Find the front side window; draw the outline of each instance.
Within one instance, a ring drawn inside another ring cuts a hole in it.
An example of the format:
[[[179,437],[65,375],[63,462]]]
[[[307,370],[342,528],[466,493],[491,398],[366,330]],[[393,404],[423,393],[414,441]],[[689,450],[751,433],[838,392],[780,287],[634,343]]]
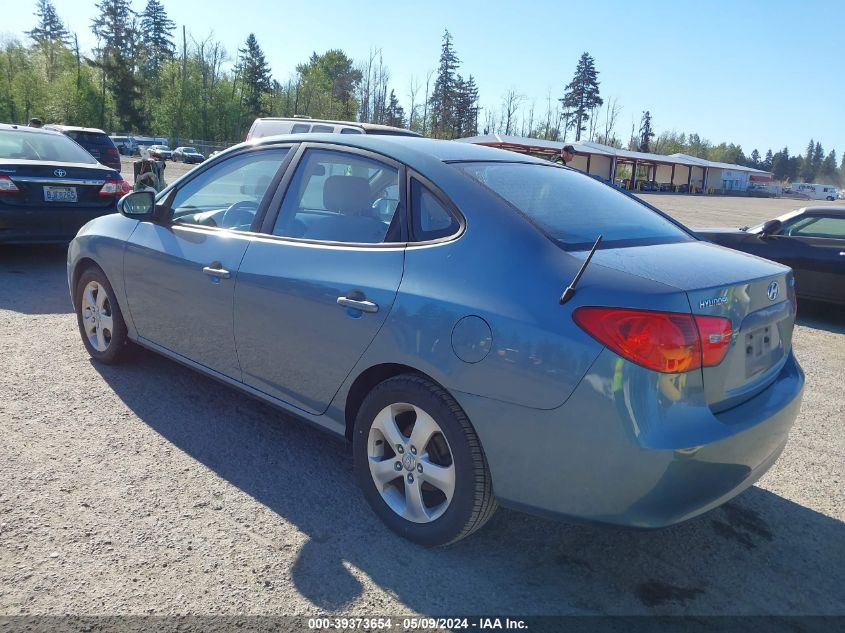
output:
[[[396,168],[366,157],[342,152],[322,150],[308,150],[298,166],[287,191],[273,231],[273,235],[322,241],[369,244],[400,241],[401,235],[399,204],[399,172]]]
[[[567,250],[582,250],[590,248],[599,235],[603,235],[602,247],[616,247],[692,241],[692,237],[670,221],[634,199],[583,174],[553,166],[513,163],[462,163],[455,166],[503,198],[533,222],[553,240]]]
[[[177,224],[187,224],[249,231],[260,204],[289,150],[285,147],[237,155],[208,169],[179,188],[171,204],[173,212],[172,221]]]
[[[784,226],[781,232],[784,235],[793,236],[814,237],[840,239],[845,239],[845,217],[817,216],[807,216],[796,220]]]

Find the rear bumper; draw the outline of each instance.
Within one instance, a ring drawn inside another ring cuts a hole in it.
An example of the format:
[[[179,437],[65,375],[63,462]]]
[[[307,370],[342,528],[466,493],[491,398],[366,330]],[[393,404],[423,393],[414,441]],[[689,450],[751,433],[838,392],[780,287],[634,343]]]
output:
[[[496,494],[502,504],[534,513],[643,528],[657,528],[684,521],[718,506],[748,488],[772,466],[785,446],[788,432],[798,414],[803,391],[804,376],[792,354],[773,383],[757,396],[730,410],[714,415],[702,400],[694,380],[678,385],[678,376],[667,377],[633,366],[606,349],[566,403],[554,411],[532,410],[466,394],[456,394],[478,432],[490,466]]]
[[[81,227],[91,220],[106,215],[116,212],[116,202],[104,208],[52,208],[0,209],[0,243],[52,243],[67,242],[74,238]]]

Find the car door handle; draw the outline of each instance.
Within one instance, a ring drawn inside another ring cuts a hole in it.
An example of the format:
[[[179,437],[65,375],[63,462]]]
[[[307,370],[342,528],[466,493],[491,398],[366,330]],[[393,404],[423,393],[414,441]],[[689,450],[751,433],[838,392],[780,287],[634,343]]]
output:
[[[376,313],[380,307],[377,304],[366,300],[357,300],[348,298],[343,296],[337,298],[337,304],[341,306],[358,310],[368,313]]]
[[[203,272],[207,275],[214,277],[223,278],[231,278],[231,273],[227,270],[222,268],[221,262],[216,261],[212,262],[210,266],[203,267]]]

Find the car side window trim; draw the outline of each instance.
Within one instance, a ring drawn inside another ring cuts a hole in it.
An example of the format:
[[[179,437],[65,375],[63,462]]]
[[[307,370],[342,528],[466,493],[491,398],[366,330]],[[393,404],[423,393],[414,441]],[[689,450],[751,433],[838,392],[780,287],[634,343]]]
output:
[[[452,200],[438,187],[429,179],[412,169],[408,167],[405,183],[409,203],[406,209],[406,222],[409,228],[409,247],[425,246],[453,241],[459,239],[466,230],[466,219]],[[451,235],[430,240],[417,240],[413,233],[413,224],[410,200],[411,180],[416,180],[443,205],[446,210],[459,224],[459,228]]]
[[[310,244],[349,248],[358,250],[363,248],[378,249],[404,248],[408,242],[408,220],[407,169],[405,165],[387,156],[367,150],[333,143],[301,142],[287,166],[286,171],[275,193],[268,203],[266,214],[258,231],[263,238],[301,244]],[[308,150],[328,151],[358,156],[383,163],[398,170],[399,174],[399,208],[396,213],[400,213],[400,241],[376,243],[342,242],[274,235],[273,231],[284,200],[296,172],[305,159],[305,155]]]
[[[200,168],[192,171],[189,178],[178,181],[161,192],[157,199],[157,205],[161,209],[157,215],[157,221],[171,228],[177,227],[182,228],[189,226],[198,230],[220,232],[218,231],[234,232],[240,235],[248,235],[258,233],[269,205],[280,183],[283,179],[297,149],[297,143],[283,143],[281,144],[271,144],[245,148],[240,151],[228,154],[220,160],[209,161]],[[281,161],[259,205],[249,231],[233,231],[229,228],[198,225],[179,224],[172,221],[172,202],[180,189],[191,182],[196,178],[226,161],[249,154],[256,154],[268,151],[273,151],[287,148],[287,153]]]

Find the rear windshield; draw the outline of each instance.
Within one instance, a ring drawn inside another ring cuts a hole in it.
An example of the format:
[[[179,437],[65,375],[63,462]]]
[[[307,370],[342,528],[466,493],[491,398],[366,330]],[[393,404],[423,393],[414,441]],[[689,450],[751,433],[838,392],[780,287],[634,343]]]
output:
[[[102,133],[83,131],[68,130],[63,133],[84,147],[89,146],[104,146],[109,147],[113,146],[113,142],[106,134]]]
[[[13,130],[0,131],[0,159],[18,159],[95,164],[97,161],[81,147],[66,137],[60,134],[35,132],[25,132]]]
[[[458,163],[457,167],[503,198],[537,225],[553,240],[568,250],[581,250],[590,248],[599,235],[603,235],[602,248],[691,241],[691,237],[679,227],[634,199],[581,173],[549,165],[506,163]]]

